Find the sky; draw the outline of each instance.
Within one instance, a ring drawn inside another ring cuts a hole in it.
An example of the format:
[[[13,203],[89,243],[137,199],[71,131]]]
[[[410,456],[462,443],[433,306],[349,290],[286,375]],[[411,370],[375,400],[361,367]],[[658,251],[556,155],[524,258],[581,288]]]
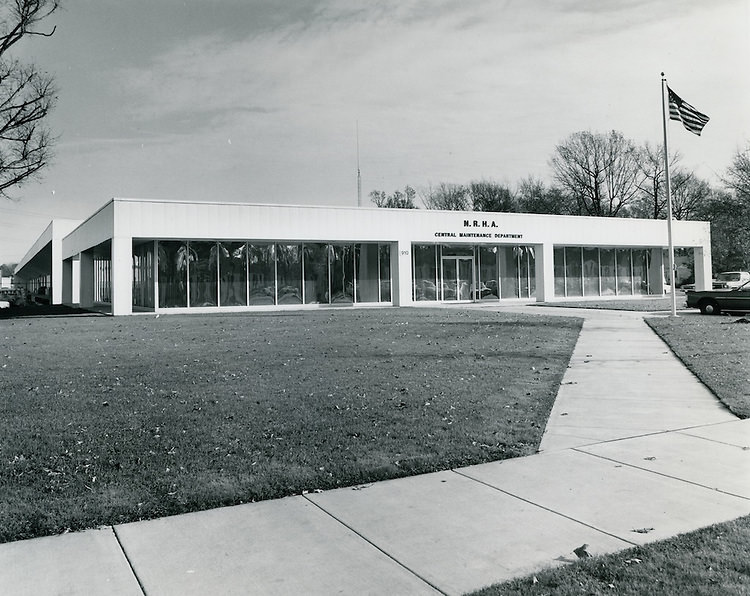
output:
[[[57,138],[54,160],[41,177],[14,190],[12,200],[0,199],[0,263],[18,262],[53,218],[84,219],[113,197],[232,202],[357,206],[357,166],[359,162],[364,204],[372,190],[423,189],[440,184],[490,180],[511,186],[529,176],[552,182],[549,160],[558,144],[575,131],[617,131],[637,143],[662,144],[661,71],[675,93],[712,118],[699,138],[670,121],[669,148],[682,154],[681,164],[716,186],[735,153],[750,143],[750,79],[742,66],[750,55],[750,0],[362,0],[64,0],[63,7],[40,25],[41,30],[56,28],[53,37],[33,37],[16,46],[15,57],[33,62],[56,78],[60,97],[48,123]]]

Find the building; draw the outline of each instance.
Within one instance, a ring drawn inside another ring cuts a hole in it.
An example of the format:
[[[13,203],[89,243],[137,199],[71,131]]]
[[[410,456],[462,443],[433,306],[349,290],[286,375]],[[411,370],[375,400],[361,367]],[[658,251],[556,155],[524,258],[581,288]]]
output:
[[[139,312],[205,312],[316,307],[322,305],[408,305],[454,302],[525,300],[548,301],[594,297],[633,297],[664,294],[667,241],[666,221],[522,214],[171,201],[114,198],[84,221],[54,220],[19,264],[15,276],[32,290],[44,286],[53,304],[99,305],[117,316]],[[675,222],[673,226],[674,246],[693,251],[697,287],[711,284],[710,228],[707,222]]]

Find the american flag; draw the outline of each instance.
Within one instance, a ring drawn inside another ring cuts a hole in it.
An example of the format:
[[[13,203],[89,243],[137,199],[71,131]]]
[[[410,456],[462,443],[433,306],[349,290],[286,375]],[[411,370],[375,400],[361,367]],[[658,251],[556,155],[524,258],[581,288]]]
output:
[[[683,100],[667,86],[669,99],[669,103],[670,119],[680,121],[687,130],[699,136],[703,128],[709,120],[709,117],[695,109],[695,108]]]

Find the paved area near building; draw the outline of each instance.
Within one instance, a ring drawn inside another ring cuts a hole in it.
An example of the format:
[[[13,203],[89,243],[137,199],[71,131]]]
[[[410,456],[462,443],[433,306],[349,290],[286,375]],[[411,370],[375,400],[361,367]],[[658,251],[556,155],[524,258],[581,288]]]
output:
[[[458,594],[575,559],[574,549],[586,543],[592,555],[612,552],[750,514],[750,420],[741,421],[728,412],[704,386],[687,371],[643,321],[641,314],[544,308],[545,313],[580,316],[586,319],[537,455],[391,481],[69,534],[0,545],[0,584],[3,594],[139,595],[238,594]],[[541,313],[540,307],[517,307],[527,312]]]

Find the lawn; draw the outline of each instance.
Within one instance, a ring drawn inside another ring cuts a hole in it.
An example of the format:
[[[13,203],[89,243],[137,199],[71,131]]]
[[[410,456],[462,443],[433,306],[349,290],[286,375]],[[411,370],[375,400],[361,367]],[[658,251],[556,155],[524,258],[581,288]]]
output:
[[[687,315],[675,318],[646,318],[646,322],[664,339],[674,352],[685,364],[733,413],[741,418],[750,418],[750,326],[746,317]]]
[[[536,574],[480,590],[474,596],[533,596],[552,595],[559,596],[612,594],[630,596],[653,594],[668,596],[679,596],[694,594],[722,596],[730,594],[750,594],[750,559],[747,555],[747,548],[750,543],[750,516],[675,537],[667,540],[607,555],[581,560],[569,566],[548,569]]]
[[[468,310],[392,308],[278,313],[109,317],[86,316],[13,318],[0,320],[3,387],[0,397],[0,542],[253,501],[398,477],[535,453],[580,328],[580,320]]]
[[[750,542],[750,516],[689,533],[664,541],[608,555],[580,561],[574,565],[552,569],[480,590],[475,596],[529,595],[618,594],[628,595],[653,594],[677,595],[698,593],[707,595],[750,594],[750,564],[747,557],[747,546]],[[646,317],[646,321],[670,346],[675,353],[719,398],[733,413],[742,418],[750,417],[750,397],[746,388],[750,385],[750,325],[743,323],[744,317],[712,317],[695,314],[685,314],[678,317]],[[606,308],[607,302],[601,302],[598,308]]]

